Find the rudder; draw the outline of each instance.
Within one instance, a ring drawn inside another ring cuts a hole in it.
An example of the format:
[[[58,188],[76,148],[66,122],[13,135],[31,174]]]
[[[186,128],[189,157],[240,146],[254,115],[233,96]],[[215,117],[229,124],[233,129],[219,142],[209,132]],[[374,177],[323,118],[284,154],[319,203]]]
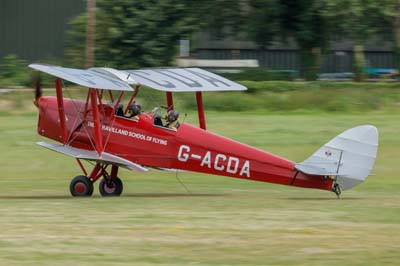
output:
[[[347,190],[363,182],[369,175],[374,165],[376,158],[378,146],[378,131],[376,127],[371,125],[364,125],[349,129],[340,134],[322,147],[310,157],[301,163],[296,164],[296,169],[307,174],[314,175],[318,175],[331,176],[335,178],[335,183],[339,185],[342,190]]]

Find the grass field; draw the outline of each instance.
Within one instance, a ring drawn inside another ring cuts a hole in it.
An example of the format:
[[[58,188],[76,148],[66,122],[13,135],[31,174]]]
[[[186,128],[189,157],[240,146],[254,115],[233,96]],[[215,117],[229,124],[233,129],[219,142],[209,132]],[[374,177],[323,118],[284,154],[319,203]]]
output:
[[[36,135],[36,114],[29,110],[14,114],[0,112],[0,228],[0,265],[341,265],[400,265],[400,180],[398,176],[400,139],[400,115],[391,112],[294,114],[290,113],[207,113],[209,130],[296,161],[302,161],[327,141],[349,127],[367,123],[376,125],[380,132],[380,146],[374,173],[365,183],[352,190],[344,192],[341,200],[337,200],[333,193],[191,173],[180,173],[178,177],[191,192],[185,191],[174,174],[153,170],[145,175],[122,170],[121,175],[125,188],[121,198],[101,198],[96,188],[93,198],[71,198],[68,187],[71,178],[79,173],[77,164],[72,159],[35,146],[34,142],[43,139]],[[190,112],[186,121],[196,122],[195,114]]]

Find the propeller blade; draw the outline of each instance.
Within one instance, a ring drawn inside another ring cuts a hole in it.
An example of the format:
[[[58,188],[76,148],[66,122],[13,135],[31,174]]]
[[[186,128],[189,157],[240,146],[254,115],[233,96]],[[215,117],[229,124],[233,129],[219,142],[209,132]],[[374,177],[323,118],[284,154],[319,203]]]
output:
[[[42,95],[41,78],[40,74],[38,73],[37,73],[33,75],[32,82],[35,89],[34,94],[35,92],[35,97],[33,102],[38,108],[38,101],[39,99]]]

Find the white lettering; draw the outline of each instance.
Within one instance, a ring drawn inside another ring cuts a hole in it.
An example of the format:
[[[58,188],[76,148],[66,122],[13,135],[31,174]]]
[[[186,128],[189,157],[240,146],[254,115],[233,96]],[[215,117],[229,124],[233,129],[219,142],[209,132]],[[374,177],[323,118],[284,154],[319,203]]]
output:
[[[130,137],[145,141],[152,142],[158,144],[164,145],[168,145],[168,141],[163,139],[159,139],[151,136],[147,136],[143,134],[138,133],[119,128],[115,128],[111,126],[106,125],[102,125],[101,128],[103,131],[107,131],[112,133]],[[87,126],[90,127],[94,128],[94,123],[91,121],[87,121]]]
[[[236,174],[238,170],[239,163],[239,159],[235,157],[229,157],[229,158],[226,171],[229,173]]]
[[[181,145],[178,152],[178,160],[184,162],[186,162],[187,161],[189,157],[190,147],[185,145]]]
[[[152,140],[153,143],[162,144],[163,145],[167,145],[167,141],[165,140],[160,139],[153,137]]]
[[[211,169],[211,154],[209,150],[204,157],[200,165],[201,166],[207,165],[209,169],[210,167]]]
[[[241,164],[241,160],[236,157],[232,157],[222,154],[217,154],[214,159],[212,153],[208,150],[202,158],[201,155],[195,154],[190,154],[191,148],[185,145],[181,145],[178,152],[178,160],[182,162],[187,162],[191,158],[201,160],[200,166],[202,167],[206,166],[211,169],[212,167],[217,171],[224,171],[231,174],[237,174],[239,170],[239,165]],[[250,161],[246,160],[240,169],[239,175],[245,177],[250,178]],[[151,142],[158,142],[159,139],[153,137]]]
[[[226,156],[222,154],[217,154],[215,158],[214,166],[215,170],[222,171],[224,170],[224,165],[220,164],[222,165],[218,165],[220,158],[222,161],[226,161]]]
[[[201,156],[197,154],[191,154],[191,156],[192,158],[200,160],[201,158]]]
[[[250,175],[250,164],[248,160],[246,160],[240,172],[240,175],[246,174],[246,175],[249,179]]]

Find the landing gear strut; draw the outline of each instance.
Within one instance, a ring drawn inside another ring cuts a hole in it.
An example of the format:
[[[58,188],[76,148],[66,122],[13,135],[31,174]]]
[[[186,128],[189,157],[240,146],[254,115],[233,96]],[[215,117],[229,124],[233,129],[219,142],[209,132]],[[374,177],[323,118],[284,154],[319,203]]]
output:
[[[332,186],[332,190],[336,195],[339,200],[340,199],[341,191],[340,187],[338,183],[334,183],[333,188]]]
[[[99,184],[99,191],[102,196],[120,196],[123,190],[123,184],[120,178],[117,176],[118,172],[118,166],[112,165],[110,175],[106,170],[109,165],[102,163],[97,163],[94,167],[92,171],[88,177],[87,173],[82,164],[78,161],[79,164],[83,171],[85,175],[81,175],[73,178],[70,184],[70,189],[71,195],[75,197],[90,196],[93,194],[93,184],[101,177],[103,177]]]

